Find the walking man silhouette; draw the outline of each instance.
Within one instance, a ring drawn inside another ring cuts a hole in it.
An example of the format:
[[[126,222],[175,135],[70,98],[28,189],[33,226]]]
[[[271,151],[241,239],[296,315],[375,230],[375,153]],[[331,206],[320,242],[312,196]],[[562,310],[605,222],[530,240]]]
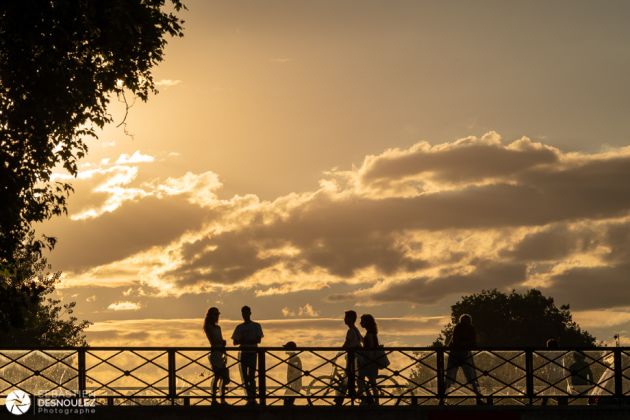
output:
[[[454,328],[448,347],[450,347],[450,352],[447,364],[447,368],[445,384],[445,389],[448,389],[456,380],[457,371],[461,367],[468,384],[470,384],[476,396],[477,405],[483,404],[478,386],[475,364],[470,350],[476,346],[476,333],[472,323],[472,319],[470,315],[466,314],[462,314]]]

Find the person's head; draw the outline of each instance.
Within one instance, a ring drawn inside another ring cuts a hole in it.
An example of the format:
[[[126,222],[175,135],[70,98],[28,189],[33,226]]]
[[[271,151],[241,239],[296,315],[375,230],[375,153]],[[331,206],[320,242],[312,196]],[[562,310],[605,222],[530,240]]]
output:
[[[585,357],[584,353],[580,351],[576,351],[575,353],[574,351],[574,359],[576,362],[580,362],[584,361]]]
[[[283,345],[283,348],[287,350],[285,351],[288,353],[292,353],[296,351],[297,347],[296,343],[293,341],[289,341]]]
[[[555,338],[551,338],[546,341],[546,348],[549,349],[557,349],[558,347],[558,342]]]
[[[211,326],[217,325],[218,323],[220,313],[217,307],[210,307],[207,312],[205,317],[204,324],[204,330],[209,330],[207,329]]]
[[[353,310],[349,310],[345,312],[344,321],[344,323],[349,326],[353,326],[356,322],[357,317],[357,313]]]
[[[472,325],[472,317],[468,314],[463,314],[459,317],[458,322],[458,324],[467,325]]]
[[[251,319],[251,308],[248,306],[243,306],[241,309],[241,311],[242,317],[244,321],[249,322]]]
[[[374,317],[370,314],[365,314],[361,316],[360,321],[360,326],[367,330],[366,331],[370,333],[377,334],[377,326]]]

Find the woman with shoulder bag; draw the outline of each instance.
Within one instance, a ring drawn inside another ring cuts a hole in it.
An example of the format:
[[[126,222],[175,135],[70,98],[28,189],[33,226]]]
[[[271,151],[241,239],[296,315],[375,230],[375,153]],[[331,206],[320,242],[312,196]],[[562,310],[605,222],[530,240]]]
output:
[[[378,374],[379,364],[383,362],[378,359],[379,347],[377,326],[374,317],[369,314],[363,314],[360,319],[360,326],[367,330],[363,340],[363,348],[360,359],[358,381],[360,395],[364,395],[361,405],[370,404],[378,405],[378,398],[379,394],[376,379]]]

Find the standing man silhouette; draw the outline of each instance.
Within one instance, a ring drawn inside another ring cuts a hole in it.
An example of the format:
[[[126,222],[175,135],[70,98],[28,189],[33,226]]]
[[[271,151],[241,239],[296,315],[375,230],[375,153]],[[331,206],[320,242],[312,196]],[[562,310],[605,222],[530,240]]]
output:
[[[248,306],[243,306],[241,311],[244,322],[238,325],[233,332],[232,337],[234,345],[238,345],[241,349],[239,356],[240,369],[243,383],[247,394],[247,405],[256,405],[255,397],[256,395],[256,386],[255,381],[257,358],[257,352],[254,350],[261,341],[263,337],[263,332],[260,324],[251,320],[251,308]]]
[[[342,407],[344,398],[346,393],[353,400],[356,396],[354,381],[350,381],[349,379],[352,375],[356,380],[357,365],[356,350],[361,348],[363,338],[355,324],[357,319],[357,313],[353,310],[345,311],[344,322],[348,328],[343,346],[347,353],[346,357],[345,378],[346,384],[340,384],[338,394],[335,398],[335,404]],[[351,353],[353,357],[349,357]]]

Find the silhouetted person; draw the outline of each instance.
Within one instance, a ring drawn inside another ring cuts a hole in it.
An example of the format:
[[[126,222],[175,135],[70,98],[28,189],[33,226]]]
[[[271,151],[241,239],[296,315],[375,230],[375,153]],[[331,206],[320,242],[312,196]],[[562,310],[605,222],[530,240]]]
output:
[[[355,325],[357,317],[357,313],[353,310],[345,311],[344,322],[348,328],[343,346],[344,349],[349,352],[346,356],[346,364],[345,368],[346,380],[345,384],[340,384],[339,395],[336,396],[335,400],[335,404],[339,406],[343,405],[343,400],[346,394],[353,399],[356,397],[355,385],[349,381],[350,375],[356,372],[356,354],[354,353],[354,358],[350,357],[350,352],[353,352],[361,348],[362,341],[362,337],[359,331]]]
[[[213,374],[211,397],[212,406],[216,404],[216,394],[219,382],[221,388],[220,401],[221,405],[226,405],[225,398],[226,386],[230,383],[229,371],[227,364],[227,356],[225,351],[226,341],[223,339],[220,326],[218,324],[220,313],[217,307],[212,307],[208,309],[204,322],[204,331],[211,345],[211,350],[209,358]]]
[[[557,358],[552,354],[548,354],[547,356],[549,360],[545,369],[549,389],[544,392],[557,393],[562,392],[563,384],[566,379],[566,370],[564,367],[564,362],[562,358]],[[554,351],[558,349],[558,340],[551,338],[546,341],[546,348],[551,351]],[[567,405],[568,401],[566,396],[553,397],[557,402],[558,405]],[[542,406],[547,405],[549,397],[543,395],[542,400]]]
[[[212,405],[216,404],[217,387],[220,382],[221,388],[221,405],[225,405],[225,388],[230,382],[230,372],[227,366],[226,359],[225,348],[226,342],[223,338],[219,324],[219,317],[220,313],[218,308],[213,307],[208,310],[203,325],[203,329],[210,344],[210,365],[212,369],[213,376],[212,381]]]
[[[235,329],[232,336],[233,342],[241,348],[239,355],[240,368],[242,379],[247,395],[248,405],[256,405],[255,397],[256,395],[256,387],[255,380],[257,360],[257,352],[254,350],[263,338],[263,334],[261,325],[251,320],[251,309],[247,306],[243,306],[241,311],[244,322],[238,325]]]
[[[359,372],[358,376],[359,394],[361,395],[365,394],[365,398],[362,400],[362,404],[374,404],[378,405],[378,390],[376,382],[379,367],[376,358],[376,352],[379,348],[378,333],[377,325],[373,316],[369,314],[363,314],[360,320],[360,326],[366,330],[366,334],[363,338],[363,356],[359,360]]]
[[[476,333],[472,324],[472,320],[471,316],[467,314],[462,314],[455,326],[450,341],[447,345],[450,349],[447,365],[445,387],[446,391],[452,384],[456,382],[457,371],[461,367],[468,383],[470,383],[476,396],[477,404],[482,404],[481,397],[478,387],[475,365],[470,350],[477,346],[476,339]]]
[[[295,396],[300,394],[302,387],[302,379],[303,375],[301,359],[296,351],[297,347],[296,342],[290,341],[282,346],[287,350],[286,353],[289,357],[287,361],[287,387],[285,391],[284,406],[294,406]]]
[[[574,353],[574,362],[569,367],[571,386],[574,393],[581,394],[585,393],[593,386],[593,374],[588,363],[585,360],[584,352],[578,351]]]

